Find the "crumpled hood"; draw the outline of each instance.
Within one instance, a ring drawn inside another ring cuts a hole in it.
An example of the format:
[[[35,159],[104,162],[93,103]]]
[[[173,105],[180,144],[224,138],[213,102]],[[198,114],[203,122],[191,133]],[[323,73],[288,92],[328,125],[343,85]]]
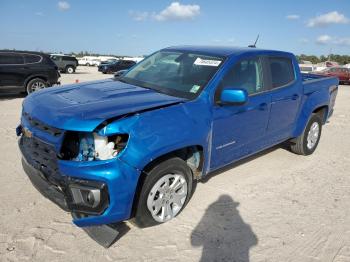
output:
[[[76,85],[70,85],[63,87],[55,87],[36,92],[28,96],[23,103],[23,111],[27,113],[32,117],[52,127],[66,130],[83,131],[91,131],[104,121],[108,119],[126,114],[173,104],[179,102],[185,101],[187,99],[174,97],[159,93],[155,91],[131,85],[112,79],[107,80],[84,83]]]

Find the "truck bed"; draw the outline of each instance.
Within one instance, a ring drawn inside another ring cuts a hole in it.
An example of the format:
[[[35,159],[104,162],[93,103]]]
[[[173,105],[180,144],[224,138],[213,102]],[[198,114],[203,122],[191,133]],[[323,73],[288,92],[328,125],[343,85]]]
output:
[[[314,92],[319,91],[324,88],[329,90],[331,92],[337,87],[339,83],[339,79],[335,77],[331,77],[313,74],[303,74],[302,72],[302,79],[304,90],[304,94],[309,94]]]

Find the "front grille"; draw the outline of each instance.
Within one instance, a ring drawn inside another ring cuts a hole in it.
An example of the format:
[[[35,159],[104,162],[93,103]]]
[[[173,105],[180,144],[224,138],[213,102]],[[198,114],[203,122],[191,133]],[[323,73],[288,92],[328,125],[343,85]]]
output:
[[[57,157],[55,149],[52,145],[45,143],[38,139],[34,137],[29,138],[24,136],[22,136],[20,140],[20,147],[23,154],[27,162],[31,165],[36,169],[41,171],[45,176],[47,180],[58,186],[61,186],[63,181],[60,173],[58,169]]]
[[[52,127],[49,126],[43,123],[42,122],[31,117],[28,113],[24,112],[23,111],[23,116],[29,123],[29,124],[35,128],[39,129],[48,133],[56,137],[60,136],[63,132],[62,130]]]

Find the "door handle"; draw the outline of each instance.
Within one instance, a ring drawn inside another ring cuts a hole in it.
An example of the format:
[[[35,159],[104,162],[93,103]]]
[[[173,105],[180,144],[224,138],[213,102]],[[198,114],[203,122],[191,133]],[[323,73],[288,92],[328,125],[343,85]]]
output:
[[[268,103],[261,103],[258,107],[259,110],[263,111],[267,110],[268,105],[266,104]]]
[[[292,100],[296,100],[300,97],[299,96],[298,94],[294,94],[292,97]]]

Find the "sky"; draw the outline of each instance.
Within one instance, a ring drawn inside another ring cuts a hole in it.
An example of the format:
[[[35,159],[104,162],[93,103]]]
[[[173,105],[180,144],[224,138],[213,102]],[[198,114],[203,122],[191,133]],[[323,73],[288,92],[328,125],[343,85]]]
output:
[[[177,45],[200,45],[247,46],[253,43],[258,34],[260,35],[257,47],[261,48],[282,50],[300,54],[328,55],[330,53],[350,55],[350,0],[316,0],[312,1],[298,0],[280,1],[268,0],[191,0],[175,1],[153,0],[130,0],[126,1],[110,0],[91,1],[83,0],[69,0],[65,1],[49,0],[0,0],[0,49],[16,49],[66,53],[84,51],[106,54],[127,55],[146,55],[165,47]]]

